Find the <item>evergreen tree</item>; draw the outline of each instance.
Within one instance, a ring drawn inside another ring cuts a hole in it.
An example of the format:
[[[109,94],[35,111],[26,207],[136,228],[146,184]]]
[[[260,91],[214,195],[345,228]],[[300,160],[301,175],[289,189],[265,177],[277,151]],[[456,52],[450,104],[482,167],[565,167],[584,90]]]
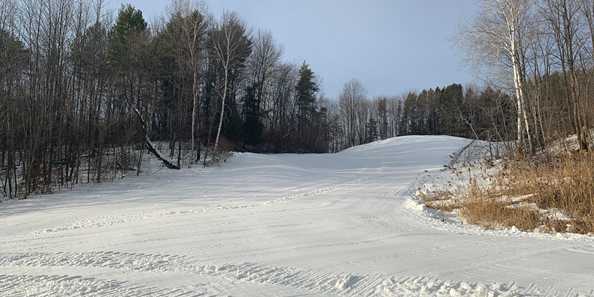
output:
[[[308,123],[312,118],[315,111],[316,93],[320,90],[315,80],[315,75],[308,65],[304,62],[299,71],[299,79],[296,88],[296,102],[298,109],[298,127],[300,136],[304,137],[304,130],[308,127]]]
[[[384,139],[388,138],[388,119],[387,102],[387,98],[380,98],[377,103],[377,107],[378,115],[380,119],[379,130],[379,137],[380,139]]]
[[[326,107],[322,107],[318,113],[317,111],[318,119],[318,127],[317,129],[318,135],[315,147],[316,145],[315,152],[320,153],[329,153],[329,147],[330,140],[329,129],[330,131],[328,116],[328,110]]]
[[[117,19],[109,34],[109,46],[107,58],[107,62],[110,67],[114,77],[114,91],[116,109],[119,113],[132,115],[135,108],[144,114],[148,110],[143,110],[146,105],[141,102],[149,96],[143,96],[143,91],[147,91],[148,77],[148,68],[150,57],[147,47],[149,37],[148,35],[147,24],[144,19],[141,11],[130,5],[123,6],[119,11]],[[122,124],[129,127],[139,123],[133,116],[129,116],[128,122]],[[126,135],[123,140],[126,141],[134,137],[140,137],[140,135]],[[117,129],[122,129],[125,127],[120,127]]]
[[[403,127],[403,105],[401,100],[399,100],[397,104],[396,115],[395,119],[396,121],[395,126],[396,124],[396,136],[400,136],[405,134]]]
[[[295,104],[297,108],[297,139],[295,139],[296,145],[300,151],[308,152],[317,151],[320,140],[324,133],[320,129],[325,126],[321,122],[326,119],[326,115],[321,115],[317,110],[316,95],[320,88],[315,81],[315,75],[307,64],[303,63],[299,71],[299,77],[295,89]]]
[[[440,121],[439,125],[440,129],[439,134],[447,134],[457,136],[464,136],[464,132],[466,129],[461,117],[461,109],[463,104],[464,92],[462,85],[456,84],[452,84],[443,89],[439,97],[439,107]]]
[[[154,74],[160,82],[159,86],[161,94],[156,103],[157,107],[153,116],[153,132],[158,140],[170,139],[170,153],[173,153],[175,148],[175,142],[178,137],[177,133],[178,129],[177,125],[179,121],[176,116],[178,109],[181,105],[179,101],[182,92],[181,87],[183,83],[181,80],[180,70],[177,63],[176,36],[179,30],[179,18],[175,17],[168,22],[163,30],[157,34],[152,43],[152,46],[156,53],[155,69]]]
[[[248,145],[258,145],[262,140],[263,125],[261,121],[260,103],[256,94],[257,89],[258,89],[257,85],[252,85],[247,87],[245,95],[243,99],[243,113],[244,119],[242,131],[243,131],[242,136],[244,143]]]
[[[234,90],[230,97],[231,100],[229,100],[225,107],[226,112],[223,120],[224,124],[222,128],[222,134],[226,139],[232,143],[240,143],[242,140],[242,135],[243,121],[241,116],[241,112],[237,98]]]
[[[370,143],[375,141],[378,140],[378,129],[377,122],[374,118],[370,118],[366,125],[366,143]]]
[[[401,135],[410,135],[416,132],[416,120],[417,116],[416,112],[417,108],[417,95],[411,91],[407,96],[403,104],[401,118]]]
[[[16,75],[18,70],[19,66],[24,66],[26,61],[26,55],[27,53],[21,41],[17,39],[17,37],[10,33],[0,29],[0,73],[4,76],[0,76],[0,83],[2,83],[4,78],[8,78],[9,76]]]
[[[139,66],[139,58],[141,54],[138,47],[147,34],[147,24],[144,19],[143,15],[141,11],[128,4],[121,7],[115,24],[110,33],[110,40],[109,61],[117,70],[126,71],[133,67]]]

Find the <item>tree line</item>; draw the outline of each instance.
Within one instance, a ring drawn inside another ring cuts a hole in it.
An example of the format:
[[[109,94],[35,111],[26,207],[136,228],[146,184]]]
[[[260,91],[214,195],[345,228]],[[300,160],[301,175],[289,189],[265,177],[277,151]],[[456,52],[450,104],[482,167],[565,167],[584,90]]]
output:
[[[490,87],[464,86],[457,84],[414,92],[410,92],[401,96],[367,98],[363,84],[357,80],[352,80],[345,85],[336,103],[330,104],[328,108],[329,112],[328,118],[329,150],[335,152],[350,147],[392,137],[407,135],[447,135],[494,141],[510,141],[510,129],[505,127],[514,119],[510,96],[500,90]]]
[[[171,168],[179,168],[185,159],[192,163],[216,161],[219,152],[231,148],[240,150],[325,152],[322,121],[325,111],[318,102],[319,81],[307,64],[297,65],[281,62],[281,50],[267,31],[252,32],[236,13],[226,13],[219,19],[210,16],[205,8],[183,0],[172,1],[169,14],[149,26],[140,10],[130,5],[123,5],[114,17],[106,11],[104,0],[8,0],[0,2],[0,155],[1,194],[10,197],[23,196],[83,182],[100,182],[133,170],[140,174],[144,153],[153,153]]]
[[[171,169],[199,163],[205,166],[222,158],[221,151],[232,150],[275,153],[319,153],[336,152],[349,147],[395,136],[419,134],[443,134],[499,141],[517,139],[530,152],[560,136],[577,133],[582,143],[590,141],[585,132],[592,122],[592,45],[592,8],[586,0],[486,1],[482,14],[464,36],[473,45],[470,51],[491,65],[498,65],[500,80],[488,87],[452,85],[395,96],[368,98],[362,84],[356,80],[347,82],[336,101],[322,97],[320,79],[307,63],[297,65],[282,61],[282,50],[269,32],[252,30],[235,13],[226,13],[220,18],[212,17],[206,8],[186,0],[173,0],[165,16],[149,25],[140,9],[124,4],[114,16],[106,10],[104,0],[2,0],[0,9],[0,194],[9,197],[20,197],[81,183],[100,182],[132,172],[141,173],[146,153],[153,154]]]

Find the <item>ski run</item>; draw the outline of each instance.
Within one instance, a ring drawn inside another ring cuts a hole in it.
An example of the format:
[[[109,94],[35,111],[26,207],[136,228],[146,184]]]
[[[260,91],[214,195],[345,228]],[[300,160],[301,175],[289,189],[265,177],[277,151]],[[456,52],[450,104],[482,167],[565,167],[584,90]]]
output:
[[[127,177],[112,183],[82,186],[56,194],[0,203],[0,296],[373,296],[594,296],[594,240],[586,236],[563,236],[530,234],[517,231],[485,231],[440,218],[414,201],[416,189],[428,182],[437,182],[448,173],[444,168],[456,153],[469,144],[468,139],[440,136],[411,136],[390,139],[352,148],[333,155],[267,155],[237,153],[220,167],[183,169],[179,171],[161,170],[151,176]]]

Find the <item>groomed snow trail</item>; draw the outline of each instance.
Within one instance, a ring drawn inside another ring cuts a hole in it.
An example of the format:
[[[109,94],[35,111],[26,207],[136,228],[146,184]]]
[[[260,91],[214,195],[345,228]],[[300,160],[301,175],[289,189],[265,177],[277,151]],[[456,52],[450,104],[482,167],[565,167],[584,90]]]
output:
[[[419,137],[396,138],[350,149],[335,155],[272,155],[238,154],[220,168],[162,171],[151,177],[127,178],[113,184],[84,186],[76,190],[27,200],[0,204],[0,296],[594,296],[594,241],[587,238],[564,240],[526,236],[505,236],[491,232],[467,232],[466,227],[452,226],[425,217],[405,206],[421,176],[442,170],[450,155],[468,144],[468,140],[450,137]]]

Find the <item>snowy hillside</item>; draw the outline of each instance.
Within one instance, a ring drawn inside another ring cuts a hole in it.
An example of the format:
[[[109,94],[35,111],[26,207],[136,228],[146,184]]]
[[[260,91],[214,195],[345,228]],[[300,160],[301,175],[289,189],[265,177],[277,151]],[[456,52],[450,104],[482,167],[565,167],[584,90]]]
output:
[[[441,136],[411,136],[391,139],[353,148],[334,155],[279,155],[237,154],[220,168],[161,171],[155,176],[123,179],[113,184],[92,185],[59,194],[0,204],[0,296],[561,296],[594,295],[594,240],[562,240],[461,231],[425,217],[407,207],[420,177],[443,169],[452,155],[470,142],[465,139]]]

